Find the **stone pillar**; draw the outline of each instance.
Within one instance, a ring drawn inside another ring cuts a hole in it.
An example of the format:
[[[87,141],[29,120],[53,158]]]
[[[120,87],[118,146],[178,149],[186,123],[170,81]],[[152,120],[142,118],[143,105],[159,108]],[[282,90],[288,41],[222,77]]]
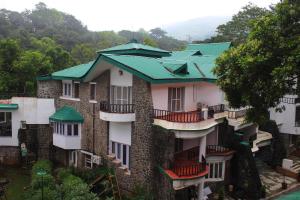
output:
[[[206,135],[204,136],[200,139],[199,152],[199,161],[202,162],[202,154],[205,158],[206,154]]]
[[[198,198],[196,199],[200,200],[204,200],[204,179],[203,179],[198,186]]]

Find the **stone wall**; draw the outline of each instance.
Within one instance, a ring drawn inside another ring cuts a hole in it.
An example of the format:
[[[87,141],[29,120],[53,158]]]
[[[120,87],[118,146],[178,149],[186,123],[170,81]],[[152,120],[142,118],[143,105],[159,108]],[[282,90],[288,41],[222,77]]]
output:
[[[37,125],[37,138],[38,146],[37,151],[38,159],[50,159],[50,155],[52,154],[51,150],[53,141],[53,128],[48,125]]]
[[[0,149],[0,164],[3,165],[16,165],[20,164],[20,151],[19,147],[5,146],[1,146]]]
[[[57,80],[44,80],[42,81],[37,81],[37,97],[40,98],[58,98],[62,93],[62,85],[61,81]]]

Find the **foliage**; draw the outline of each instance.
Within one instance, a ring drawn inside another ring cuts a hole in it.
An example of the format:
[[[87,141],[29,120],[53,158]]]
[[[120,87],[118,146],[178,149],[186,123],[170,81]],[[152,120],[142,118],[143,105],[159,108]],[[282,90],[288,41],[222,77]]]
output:
[[[300,18],[300,5],[299,1],[286,0],[277,4],[273,12],[255,21],[248,37],[245,43],[231,49],[219,57],[216,62],[217,67],[213,70],[218,78],[217,82],[225,93],[231,107],[237,108],[247,106],[252,107],[247,114],[247,120],[256,122],[262,125],[268,118],[268,108],[278,106],[279,98],[286,94],[299,94],[300,87],[295,87],[295,80],[300,77],[300,70],[299,66],[300,58],[300,42],[299,38],[300,28],[298,23]]]
[[[80,169],[74,168],[72,169],[72,173],[77,176],[84,180],[85,182],[89,183],[93,181],[98,177],[101,175],[105,175],[112,169],[109,169],[105,167],[96,167],[98,168],[88,169]]]
[[[96,200],[98,199],[95,194],[90,192],[89,189],[88,185],[81,180],[80,178],[73,175],[69,175],[64,178],[62,184],[62,193],[65,200]]]
[[[270,120],[268,121],[259,128],[263,131],[264,131],[268,132],[272,134],[272,146],[271,151],[272,149],[272,154],[269,165],[270,164],[274,169],[277,166],[281,166],[282,162],[283,159],[286,158],[287,154],[286,147],[285,149],[284,142],[282,136],[282,135],[279,131],[278,127],[275,121],[272,121]]]
[[[32,176],[34,176],[34,178],[39,171],[44,171],[48,174],[51,174],[52,172],[52,163],[48,160],[39,160],[33,165],[32,170]]]
[[[217,35],[210,38],[206,40],[197,42],[195,43],[206,42],[226,42],[230,41],[235,46],[244,43],[251,29],[252,24],[254,19],[255,20],[256,20],[265,15],[271,12],[263,8],[261,8],[251,3],[249,3],[249,4],[243,7],[241,11],[240,11],[235,15],[233,15],[232,19],[228,22],[224,24],[218,26],[216,31]]]

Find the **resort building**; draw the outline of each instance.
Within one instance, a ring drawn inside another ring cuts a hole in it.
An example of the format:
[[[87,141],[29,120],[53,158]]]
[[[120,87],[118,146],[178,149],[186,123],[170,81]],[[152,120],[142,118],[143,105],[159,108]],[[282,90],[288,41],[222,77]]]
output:
[[[37,107],[25,109],[32,109],[30,117],[37,120],[31,122],[30,118],[25,115],[14,123],[14,112],[19,112],[23,104],[13,98],[5,108],[0,107],[0,114],[6,123],[11,118],[12,127],[17,126],[24,120],[28,124],[47,124],[52,133],[43,135],[48,138],[49,158],[66,166],[74,166],[80,168],[92,168],[98,165],[107,165],[115,168],[120,188],[125,192],[133,191],[136,186],[143,186],[152,191],[156,199],[189,199],[194,198],[202,200],[208,193],[205,187],[209,186],[212,191],[216,184],[221,182],[225,186],[230,184],[230,162],[235,152],[227,147],[226,140],[228,132],[232,130],[245,141],[258,133],[258,128],[255,124],[243,122],[246,109],[229,109],[224,94],[216,84],[216,78],[212,73],[216,58],[230,47],[230,43],[190,44],[184,51],[171,52],[134,42],[126,44],[117,46],[99,51],[97,57],[94,61],[65,69],[46,76],[38,77]],[[0,139],[0,145],[9,146],[8,143],[15,147],[20,145],[17,139],[18,131],[12,130],[12,137],[5,140]],[[39,102],[50,101],[52,106],[39,108]],[[42,117],[32,115],[43,113]]]

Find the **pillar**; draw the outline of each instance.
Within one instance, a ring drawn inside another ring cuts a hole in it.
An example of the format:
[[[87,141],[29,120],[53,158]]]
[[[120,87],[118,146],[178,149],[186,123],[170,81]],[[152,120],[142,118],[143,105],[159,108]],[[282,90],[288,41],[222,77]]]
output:
[[[205,158],[206,154],[206,135],[200,138],[199,155],[199,161],[202,162],[202,154]]]
[[[198,195],[197,200],[204,200],[204,179],[203,179],[198,186],[198,194],[197,197]]]

